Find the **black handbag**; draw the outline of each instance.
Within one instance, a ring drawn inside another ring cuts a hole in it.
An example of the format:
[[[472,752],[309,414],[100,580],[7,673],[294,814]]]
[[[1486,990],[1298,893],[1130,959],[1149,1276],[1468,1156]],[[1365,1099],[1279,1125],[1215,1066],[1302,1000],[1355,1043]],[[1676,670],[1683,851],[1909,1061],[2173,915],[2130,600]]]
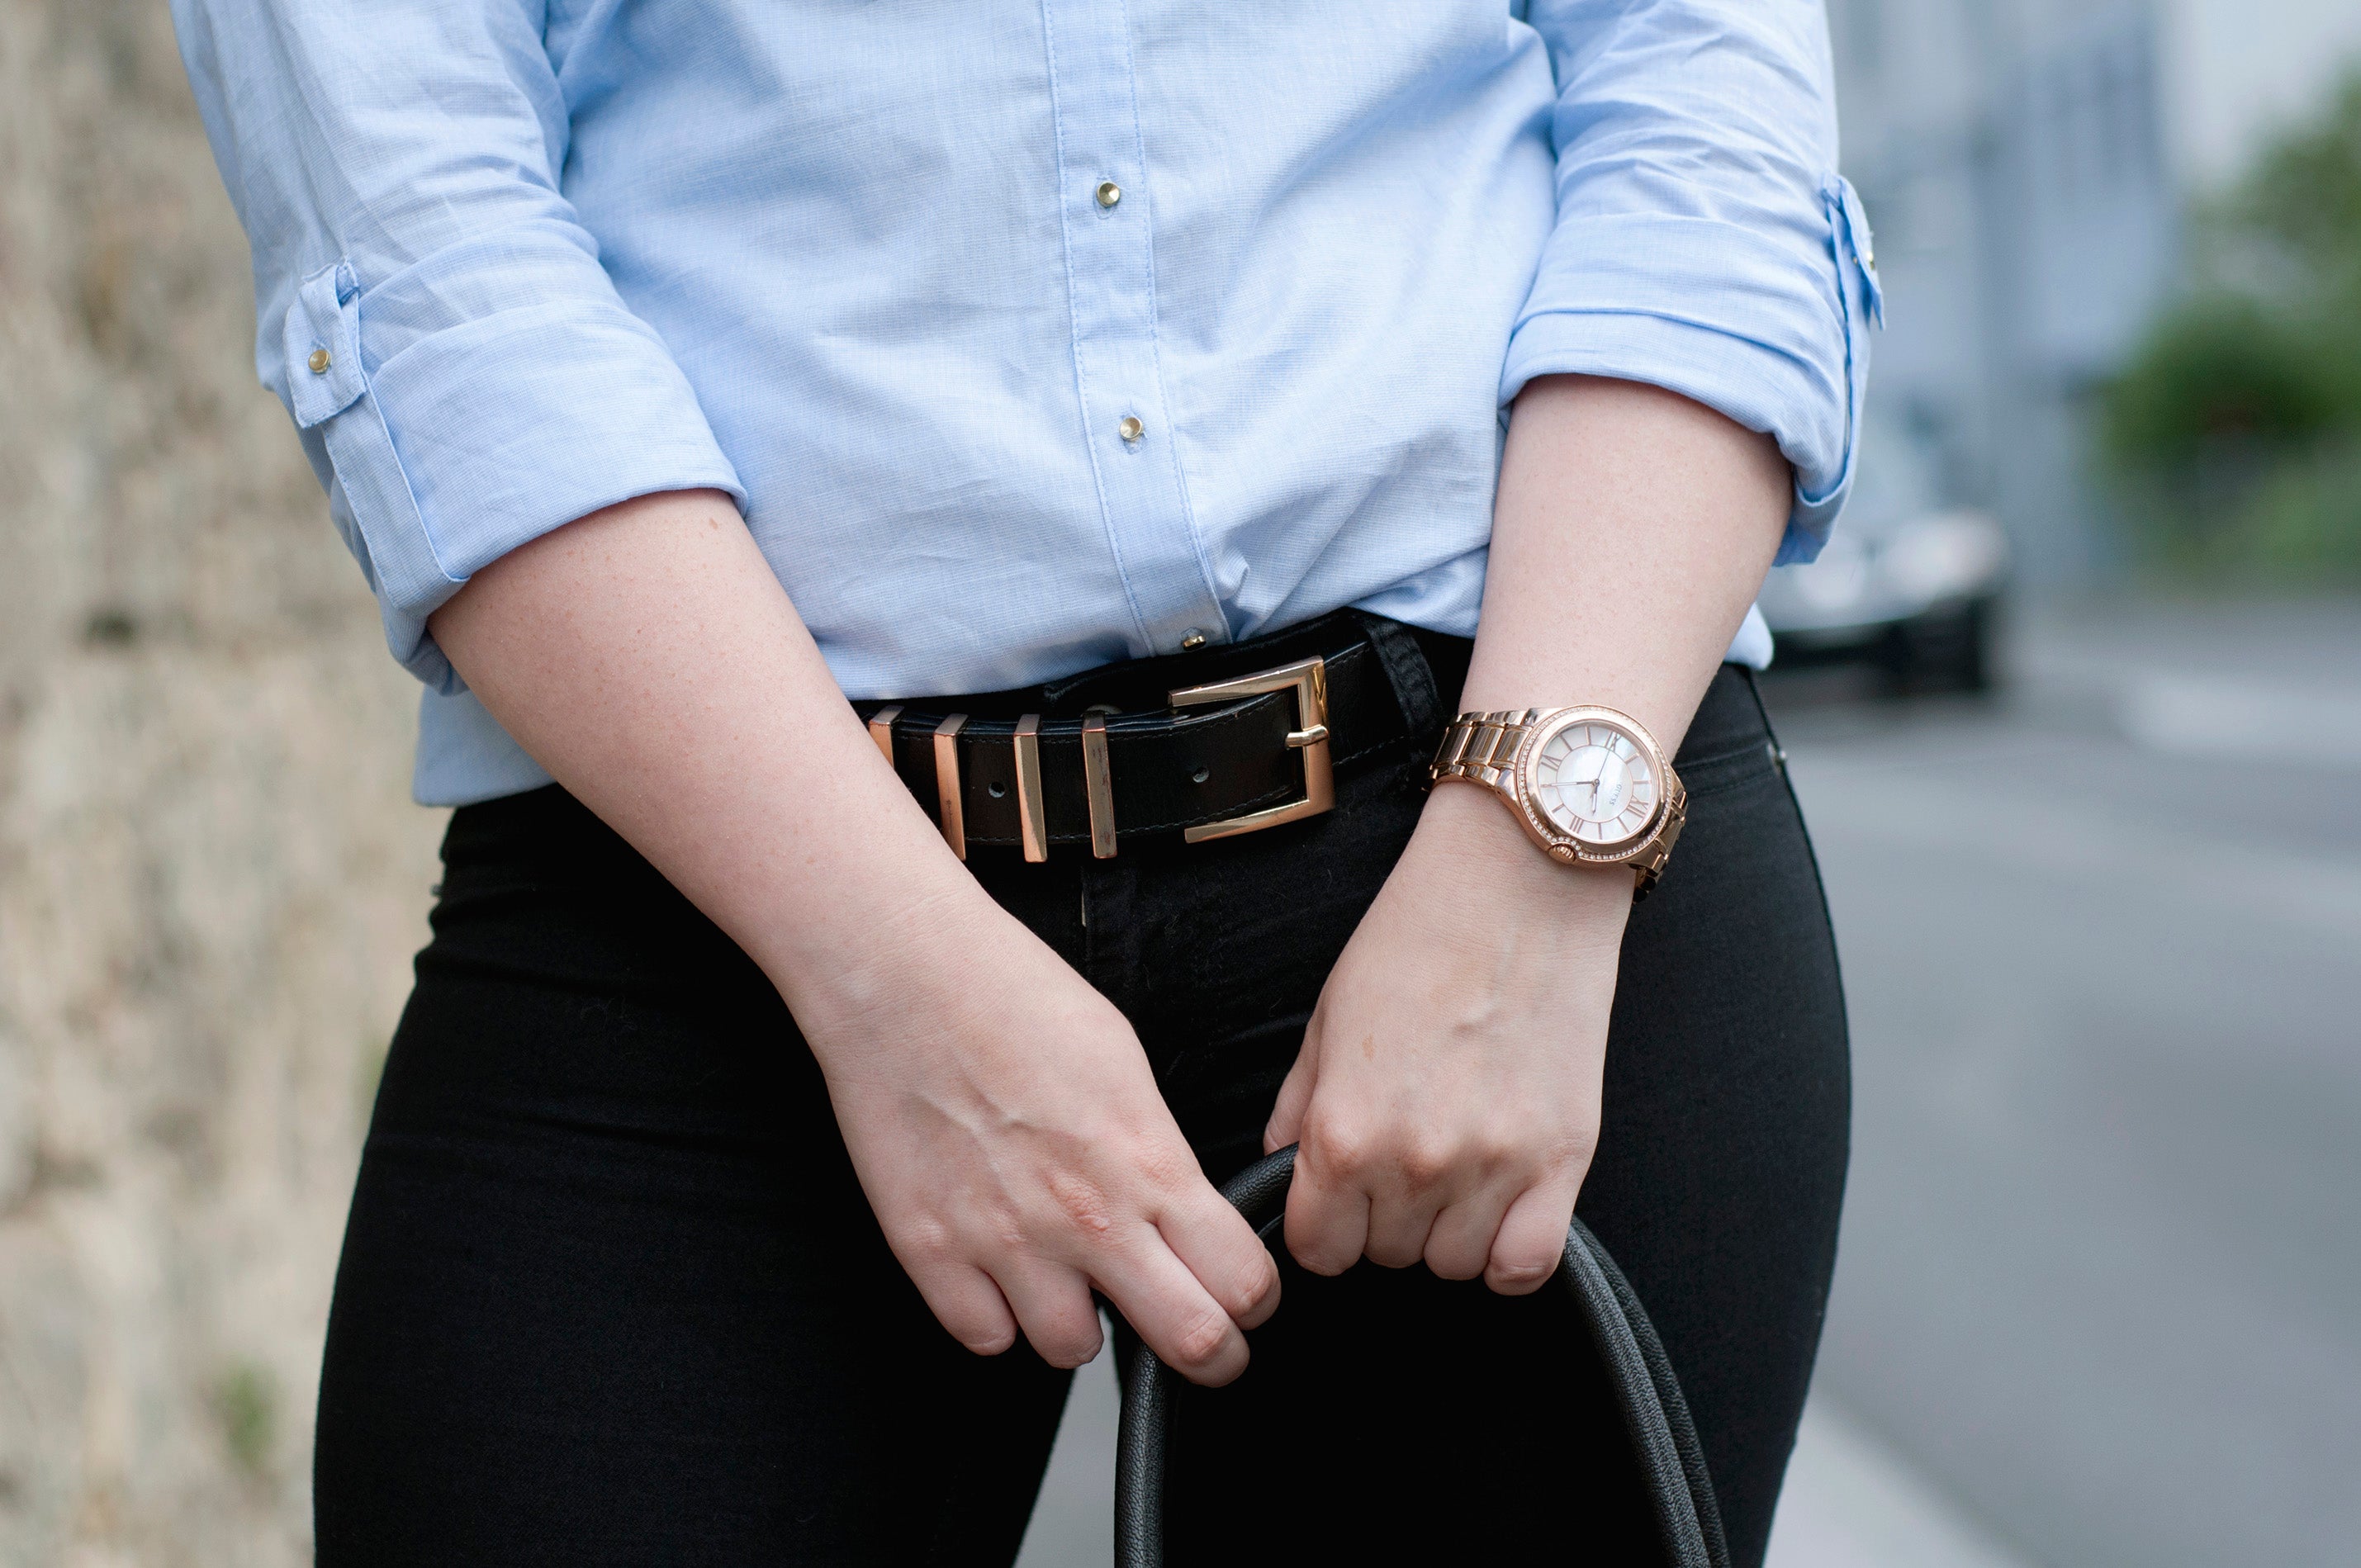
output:
[[[1589,1333],[1620,1409],[1658,1529],[1665,1563],[1673,1568],[1730,1568],[1718,1508],[1690,1414],[1664,1348],[1637,1297],[1609,1253],[1579,1219],[1575,1219],[1556,1277],[1549,1288],[1568,1299]],[[1164,1559],[1163,1492],[1175,1376],[1143,1343],[1125,1365],[1116,1479],[1115,1558],[1118,1568],[1160,1568]],[[1278,1237],[1297,1151],[1291,1146],[1266,1157],[1228,1182],[1223,1193],[1268,1245]]]

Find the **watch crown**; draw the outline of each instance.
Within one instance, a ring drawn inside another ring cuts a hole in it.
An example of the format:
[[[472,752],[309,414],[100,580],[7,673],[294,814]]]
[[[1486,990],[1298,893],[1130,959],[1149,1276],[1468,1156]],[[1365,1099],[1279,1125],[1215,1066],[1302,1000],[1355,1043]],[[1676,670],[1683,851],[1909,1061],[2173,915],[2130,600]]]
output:
[[[1576,859],[1576,852],[1571,846],[1563,844],[1550,846],[1548,852],[1553,859],[1565,863],[1572,863]]]

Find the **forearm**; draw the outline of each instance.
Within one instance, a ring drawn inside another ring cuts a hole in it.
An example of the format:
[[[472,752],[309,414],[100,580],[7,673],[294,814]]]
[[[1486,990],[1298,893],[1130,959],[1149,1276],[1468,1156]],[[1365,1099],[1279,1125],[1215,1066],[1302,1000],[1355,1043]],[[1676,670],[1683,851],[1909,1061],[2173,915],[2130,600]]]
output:
[[[1554,1270],[1598,1132],[1608,1027],[1634,885],[1629,870],[1572,870],[1537,852],[1510,814],[1483,789],[1435,789],[1408,848],[1333,973],[1265,1135],[1268,1146],[1302,1145],[1288,1219],[1289,1245],[1309,1268],[1334,1274],[1362,1255],[1399,1266],[1422,1258],[1447,1278],[1484,1275],[1499,1290],[1535,1289]],[[1774,445],[1697,403],[1635,383],[1553,377],[1532,383],[1518,400],[1504,456],[1481,627],[1460,707],[1481,710],[1599,703],[1626,711],[1675,750],[1770,563],[1786,517],[1789,474]],[[1464,889],[1488,889],[1486,918],[1467,920]]]
[[[1770,565],[1788,512],[1791,472],[1773,442],[1689,400],[1648,385],[1563,375],[1533,380],[1517,400],[1504,454],[1479,630],[1460,708],[1480,710],[1598,703],[1631,714],[1673,753]],[[1617,947],[1631,904],[1628,873],[1570,873],[1535,853],[1510,816],[1477,789],[1435,789],[1406,860],[1415,875],[1456,876],[1473,861],[1523,888],[1535,907],[1550,908],[1591,944]]]
[[[967,874],[871,742],[726,495],[708,491],[651,496],[581,519],[494,562],[436,614],[432,628],[445,653],[517,740],[742,947],[776,983],[826,1073],[846,1145],[888,1241],[944,1326],[972,1349],[996,1354],[1022,1330],[1044,1356],[1069,1367],[1095,1354],[1100,1332],[1091,1291],[1104,1291],[1161,1356],[1200,1381],[1224,1382],[1246,1365],[1243,1327],[1260,1322],[1276,1303],[1276,1269],[1253,1234],[1200,1174],[1125,1019]]]
[[[1792,477],[1774,443],[1684,397],[1638,383],[1564,376],[1537,378],[1518,398],[1504,454],[1479,632],[1461,707],[1478,710],[1597,702],[1631,713],[1673,752],[1767,572],[1789,511]]]
[[[693,491],[648,496],[602,510],[524,545],[479,572],[430,622],[439,644],[491,713],[555,778],[635,847],[759,963],[804,1020],[860,1010],[884,977],[871,977],[864,956],[901,950],[943,923],[1005,918],[966,874],[873,745],[727,495]]]

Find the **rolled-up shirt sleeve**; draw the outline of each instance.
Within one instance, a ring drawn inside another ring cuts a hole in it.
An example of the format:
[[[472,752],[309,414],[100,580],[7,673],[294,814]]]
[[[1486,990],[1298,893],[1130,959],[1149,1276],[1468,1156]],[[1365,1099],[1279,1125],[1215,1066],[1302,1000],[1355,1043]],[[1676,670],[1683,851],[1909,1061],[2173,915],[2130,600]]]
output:
[[[1778,562],[1808,561],[1826,539],[1850,486],[1869,358],[1867,331],[1883,312],[1868,228],[1855,194],[1839,175],[1825,14],[1819,0],[1533,0],[1527,17],[1548,44],[1555,73],[1556,221],[1509,345],[1501,392],[1504,403],[1537,375],[1577,373],[1648,382],[1682,393],[1776,441],[1795,472],[1794,503]]]
[[[436,689],[457,690],[457,679],[426,631],[426,618],[488,562],[576,518],[633,495],[701,487],[744,495],[686,379],[658,334],[620,299],[593,239],[560,191],[568,121],[544,38],[544,5],[527,0],[172,0],[178,37],[215,156],[252,246],[258,307],[258,373],[289,409],[330,498],[330,512],[377,594],[394,655]]]

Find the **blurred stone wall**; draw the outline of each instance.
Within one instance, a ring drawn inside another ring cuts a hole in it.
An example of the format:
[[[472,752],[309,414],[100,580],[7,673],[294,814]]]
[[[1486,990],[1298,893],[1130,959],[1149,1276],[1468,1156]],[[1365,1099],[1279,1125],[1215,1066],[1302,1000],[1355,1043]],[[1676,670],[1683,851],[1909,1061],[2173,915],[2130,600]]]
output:
[[[0,1564],[277,1564],[309,1561],[309,1419],[326,1299],[367,1103],[420,941],[440,818],[405,798],[414,686],[386,657],[372,609],[280,407],[255,384],[247,254],[209,157],[160,0],[0,0]]]

